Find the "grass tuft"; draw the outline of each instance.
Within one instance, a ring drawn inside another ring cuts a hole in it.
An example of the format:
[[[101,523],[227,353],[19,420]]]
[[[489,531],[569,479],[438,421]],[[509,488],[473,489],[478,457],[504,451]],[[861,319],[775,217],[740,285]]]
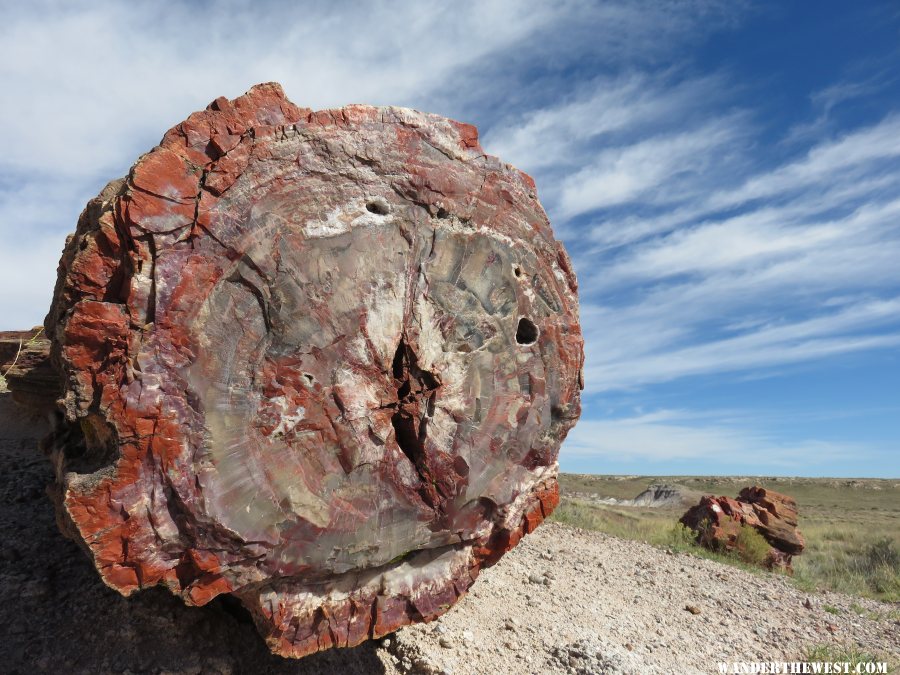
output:
[[[821,644],[806,647],[803,652],[804,660],[808,662],[833,663],[850,663],[850,672],[854,672],[857,667],[862,666],[859,672],[866,672],[865,664],[887,661],[884,656],[869,652],[851,644],[840,645],[830,644]]]

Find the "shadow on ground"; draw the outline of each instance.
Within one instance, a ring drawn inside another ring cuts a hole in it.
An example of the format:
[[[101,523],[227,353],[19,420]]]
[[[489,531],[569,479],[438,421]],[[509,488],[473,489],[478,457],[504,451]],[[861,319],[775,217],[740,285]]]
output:
[[[38,452],[37,439],[47,431],[44,420],[28,415],[12,403],[9,393],[0,392],[0,671],[7,673],[168,673],[375,674],[385,673],[372,642],[347,650],[334,650],[295,661],[272,656],[241,607],[218,600],[203,608],[189,608],[165,589],[156,588],[125,598],[105,586],[83,552],[59,533],[45,489],[52,477],[49,462]]]

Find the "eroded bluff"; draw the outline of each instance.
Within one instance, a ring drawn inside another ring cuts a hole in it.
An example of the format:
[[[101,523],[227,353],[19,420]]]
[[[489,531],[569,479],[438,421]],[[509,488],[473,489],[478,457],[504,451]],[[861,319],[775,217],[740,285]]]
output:
[[[230,592],[249,609],[272,650],[288,657],[354,644],[442,614],[472,585],[482,567],[492,564],[544,519],[558,503],[557,460],[559,445],[580,414],[583,356],[574,274],[568,256],[553,234],[529,176],[482,152],[475,127],[407,109],[356,105],[316,113],[290,103],[277,84],[263,84],[234,100],[221,98],[167,132],[161,143],[89,203],[63,253],[54,300],[45,325],[64,388],[62,421],[53,438],[61,522],[88,550],[105,583],[125,594],[161,583],[192,605]]]

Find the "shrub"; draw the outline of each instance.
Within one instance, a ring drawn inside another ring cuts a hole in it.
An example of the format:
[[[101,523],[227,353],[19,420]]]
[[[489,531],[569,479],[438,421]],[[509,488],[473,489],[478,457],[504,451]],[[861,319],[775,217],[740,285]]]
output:
[[[740,527],[735,540],[735,552],[740,559],[747,563],[757,565],[764,565],[769,555],[771,547],[765,538],[756,530],[749,526],[742,524]]]
[[[703,518],[697,525],[696,543],[709,549],[715,551],[719,550],[719,543],[714,535],[713,526],[709,518]]]
[[[887,538],[883,538],[868,545],[853,561],[853,566],[856,570],[866,581],[868,585],[874,592],[890,598],[897,598],[900,594],[900,552],[893,541]]]
[[[673,550],[680,551],[690,550],[696,547],[697,535],[692,529],[679,522],[669,531],[667,543]]]
[[[883,538],[869,545],[866,549],[861,562],[861,567],[870,573],[880,567],[885,567],[896,572],[900,572],[900,554],[893,541],[887,538]]]

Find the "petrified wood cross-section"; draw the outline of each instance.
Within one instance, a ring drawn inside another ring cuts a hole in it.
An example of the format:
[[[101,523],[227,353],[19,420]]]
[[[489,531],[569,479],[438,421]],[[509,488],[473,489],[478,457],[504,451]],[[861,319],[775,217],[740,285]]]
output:
[[[431,620],[448,609],[473,582],[480,568],[493,563],[545,518],[558,502],[556,476],[559,445],[579,415],[583,354],[573,270],[537,199],[531,178],[481,151],[474,127],[412,110],[359,106],[312,113],[287,101],[278,85],[265,84],[232,101],[221,98],[169,131],[159,146],[138,160],[127,178],[112,182],[88,205],[63,255],[55,297],[45,325],[64,384],[64,419],[55,439],[61,521],[88,549],[105,583],[125,594],[161,583],[194,605],[231,592],[248,608],[273,651],[294,657],[379,636],[411,622]]]

